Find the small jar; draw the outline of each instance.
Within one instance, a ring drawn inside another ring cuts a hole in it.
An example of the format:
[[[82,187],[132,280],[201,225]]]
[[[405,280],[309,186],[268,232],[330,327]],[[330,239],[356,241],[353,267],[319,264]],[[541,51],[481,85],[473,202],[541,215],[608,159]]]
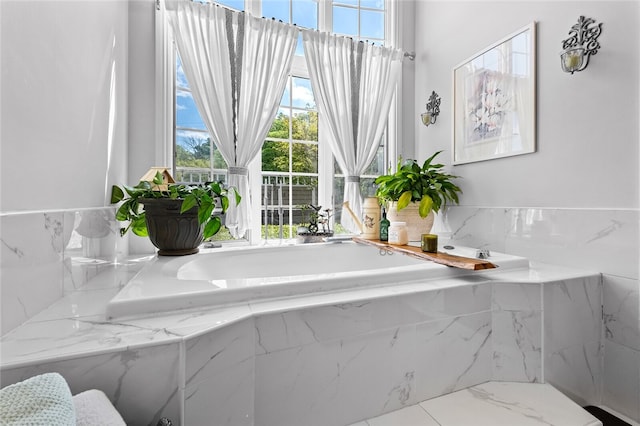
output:
[[[408,245],[408,233],[407,229],[406,222],[398,222],[392,221],[388,230],[388,243],[394,245]]]

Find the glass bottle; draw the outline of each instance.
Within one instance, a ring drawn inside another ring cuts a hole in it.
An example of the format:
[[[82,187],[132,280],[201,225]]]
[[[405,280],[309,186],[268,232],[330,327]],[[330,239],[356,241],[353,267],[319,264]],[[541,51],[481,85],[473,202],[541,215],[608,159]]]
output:
[[[390,221],[387,219],[386,215],[386,211],[384,207],[382,209],[382,218],[380,221],[380,232],[379,230],[380,237],[380,241],[384,241],[384,242],[388,241],[388,229],[390,225]]]

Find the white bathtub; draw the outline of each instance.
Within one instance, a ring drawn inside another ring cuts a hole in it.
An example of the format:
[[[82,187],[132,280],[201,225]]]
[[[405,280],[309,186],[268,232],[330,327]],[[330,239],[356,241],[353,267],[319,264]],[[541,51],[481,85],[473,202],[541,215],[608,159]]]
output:
[[[457,269],[399,254],[391,254],[374,247],[347,242],[342,243],[297,245],[274,247],[252,247],[217,249],[190,256],[155,258],[138,273],[107,305],[107,317],[111,318],[209,306],[217,306],[275,298],[281,298],[323,292],[395,284],[413,281],[472,274],[479,274],[484,272]],[[501,269],[528,268],[528,259],[497,253],[492,253],[489,260]],[[457,248],[445,252],[461,256],[474,257],[475,249]]]

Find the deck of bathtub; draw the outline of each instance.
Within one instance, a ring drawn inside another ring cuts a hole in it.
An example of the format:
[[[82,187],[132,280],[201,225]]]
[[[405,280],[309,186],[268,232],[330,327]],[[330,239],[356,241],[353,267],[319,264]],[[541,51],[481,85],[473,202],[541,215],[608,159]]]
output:
[[[68,381],[73,393],[97,387],[106,393],[129,424],[149,424],[161,417],[173,418],[180,424],[209,424],[224,425],[351,424],[419,404],[431,414],[436,405],[421,402],[490,382],[550,383],[580,405],[598,404],[602,329],[600,274],[542,264],[532,264],[530,269],[478,271],[462,277],[402,283],[235,304],[228,306],[181,311],[109,321],[105,317],[106,305],[146,261],[135,259],[104,269],[86,284],[1,337],[0,372],[3,386],[46,371],[59,371]]]

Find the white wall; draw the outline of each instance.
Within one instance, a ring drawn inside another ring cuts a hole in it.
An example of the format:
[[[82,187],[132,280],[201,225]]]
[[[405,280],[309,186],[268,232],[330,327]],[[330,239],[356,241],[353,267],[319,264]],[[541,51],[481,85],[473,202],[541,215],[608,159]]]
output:
[[[490,45],[533,21],[537,21],[537,112],[538,150],[533,154],[452,167],[453,173],[463,177],[461,183],[464,193],[460,204],[470,206],[503,206],[613,208],[638,208],[638,164],[639,22],[639,3],[630,1],[548,2],[534,1],[494,2],[426,1],[416,2],[416,115],[424,110],[428,96],[433,89],[442,96],[441,114],[435,126],[425,127],[415,118],[418,159],[424,159],[437,150],[447,150],[438,158],[451,164],[452,114],[452,68]],[[600,51],[593,57],[587,69],[571,75],[561,71],[559,56],[562,41],[568,37],[568,32],[581,14],[603,23]]]
[[[129,104],[130,109],[128,135],[129,140],[128,149],[129,158],[136,160],[128,163],[128,184],[137,184],[139,178],[152,166],[172,166],[168,162],[161,141],[156,135],[156,106],[161,100],[160,94],[156,94],[156,37],[155,21],[157,14],[154,0],[138,0],[129,2],[129,66],[128,70]]]
[[[441,218],[436,231],[457,244],[508,252],[534,260],[602,272],[604,340],[602,347],[572,346],[544,357],[545,366],[556,367],[587,358],[603,360],[601,372],[593,362],[591,374],[559,377],[550,373],[544,378],[578,401],[596,400],[636,421],[640,421],[640,289],[638,260],[640,256],[639,207],[639,119],[640,3],[636,1],[510,1],[422,1],[415,1],[416,50],[414,115],[416,132],[417,158],[423,160],[437,150],[446,150],[439,158],[446,164],[451,164],[452,114],[452,69],[473,55],[533,21],[537,21],[537,153],[448,167],[453,173],[462,177],[459,183],[463,190],[460,206],[451,208]],[[591,60],[587,69],[572,75],[561,72],[559,56],[561,44],[581,14],[602,23],[601,49]],[[442,96],[441,114],[436,124],[426,128],[416,119],[433,89]],[[589,389],[602,389],[600,394],[589,394]]]
[[[0,4],[0,60],[2,67],[0,82],[1,99],[0,130],[1,149],[0,172],[1,187],[0,212],[102,206],[109,202],[111,184],[123,181],[127,165],[127,99],[128,3],[115,0],[75,1],[25,1],[3,0]]]

